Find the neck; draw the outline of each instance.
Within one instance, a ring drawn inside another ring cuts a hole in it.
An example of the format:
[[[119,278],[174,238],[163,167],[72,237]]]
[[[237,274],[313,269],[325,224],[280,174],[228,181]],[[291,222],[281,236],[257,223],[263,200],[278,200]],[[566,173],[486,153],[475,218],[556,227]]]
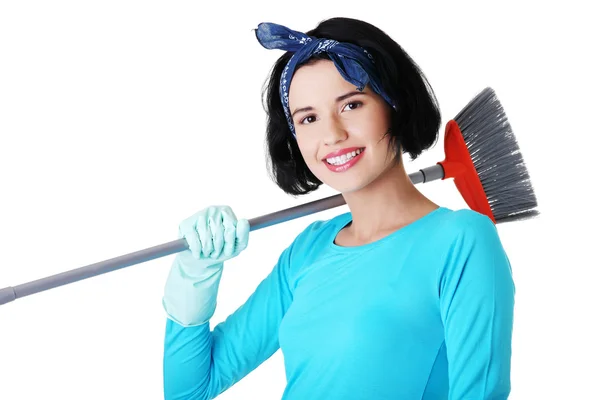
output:
[[[411,223],[439,207],[423,195],[414,185],[407,174],[401,162],[400,164],[389,169],[374,181],[362,189],[342,194],[352,215],[352,223],[348,228],[348,234],[356,240],[362,242],[368,242],[382,237],[402,227]]]

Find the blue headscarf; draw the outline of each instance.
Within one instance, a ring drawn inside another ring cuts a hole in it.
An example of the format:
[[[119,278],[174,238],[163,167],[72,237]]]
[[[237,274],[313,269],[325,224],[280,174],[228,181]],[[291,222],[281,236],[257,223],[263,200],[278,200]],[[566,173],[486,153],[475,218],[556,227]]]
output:
[[[294,52],[284,69],[280,78],[280,97],[291,133],[296,137],[295,131],[289,108],[289,89],[291,78],[297,66],[317,53],[326,52],[344,79],[356,86],[361,92],[367,84],[389,104],[395,109],[395,105],[383,89],[377,75],[372,55],[362,48],[350,43],[342,43],[334,40],[312,37],[300,32],[294,31],[282,25],[271,23],[261,23],[255,31],[258,40],[262,46],[268,49],[277,49]]]

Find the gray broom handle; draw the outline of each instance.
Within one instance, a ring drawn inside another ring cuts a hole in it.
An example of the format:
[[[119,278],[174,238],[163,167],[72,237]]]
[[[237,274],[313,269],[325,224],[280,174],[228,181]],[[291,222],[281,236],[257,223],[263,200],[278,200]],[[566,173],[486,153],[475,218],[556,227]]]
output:
[[[121,256],[68,271],[33,281],[13,287],[0,288],[0,305],[7,303],[19,298],[67,284],[109,272],[183,251],[189,249],[185,238],[176,240]],[[250,231],[256,230],[343,205],[345,201],[343,195],[339,194],[322,199],[261,216],[249,220]],[[413,183],[423,183],[444,178],[443,167],[439,164],[429,167],[408,175]]]

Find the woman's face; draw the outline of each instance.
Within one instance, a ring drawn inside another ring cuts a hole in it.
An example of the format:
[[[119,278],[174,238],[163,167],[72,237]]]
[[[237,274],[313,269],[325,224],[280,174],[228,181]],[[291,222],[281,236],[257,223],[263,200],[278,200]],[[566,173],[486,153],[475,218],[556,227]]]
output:
[[[289,104],[295,128],[298,146],[308,167],[316,177],[329,186],[342,193],[356,191],[366,186],[388,169],[394,159],[388,150],[388,137],[383,135],[388,131],[390,106],[368,86],[361,92],[343,78],[330,60],[320,60],[312,64],[303,66],[296,71],[291,82],[289,96]]]

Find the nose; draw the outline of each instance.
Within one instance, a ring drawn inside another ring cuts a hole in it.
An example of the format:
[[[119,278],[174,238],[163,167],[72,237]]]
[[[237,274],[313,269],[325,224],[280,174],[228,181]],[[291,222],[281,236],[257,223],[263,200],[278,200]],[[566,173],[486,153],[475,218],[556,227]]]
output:
[[[348,134],[346,128],[338,118],[332,117],[334,118],[329,119],[327,124],[324,126],[323,139],[324,144],[329,145],[334,145],[348,138]]]

